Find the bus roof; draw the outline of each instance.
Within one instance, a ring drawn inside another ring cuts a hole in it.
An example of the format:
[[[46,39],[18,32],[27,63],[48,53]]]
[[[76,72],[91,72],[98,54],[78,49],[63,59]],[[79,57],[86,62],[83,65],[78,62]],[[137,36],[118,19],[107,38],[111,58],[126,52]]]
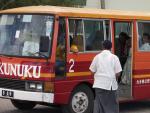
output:
[[[15,13],[25,13],[29,14],[27,13],[36,14],[55,14],[60,16],[75,17],[84,18],[82,17],[93,18],[110,18],[114,19],[112,18],[123,19],[133,19],[146,20],[150,20],[150,13],[146,12],[140,12],[124,11],[115,10],[101,9],[97,9],[81,8],[66,7],[50,6],[28,6],[28,7],[12,8],[14,9],[1,10],[0,13],[12,14]]]

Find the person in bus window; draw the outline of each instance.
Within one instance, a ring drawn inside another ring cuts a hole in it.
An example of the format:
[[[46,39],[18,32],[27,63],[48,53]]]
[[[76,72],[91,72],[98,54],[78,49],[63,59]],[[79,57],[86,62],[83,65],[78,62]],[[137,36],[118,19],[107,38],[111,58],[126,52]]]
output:
[[[25,39],[22,51],[22,55],[25,56],[38,56],[38,54],[37,54],[39,51],[39,40],[36,39],[39,39],[35,37],[37,37],[37,34],[32,32],[32,31],[25,33],[27,34],[26,41]]]
[[[141,45],[140,50],[149,51],[150,49],[150,35],[147,33],[143,33],[142,42],[142,47]]]
[[[92,113],[119,113],[118,101],[117,100],[117,87],[118,89],[117,79],[120,75],[120,73],[122,70],[120,62],[118,57],[115,55],[111,53],[112,44],[110,41],[106,40],[103,43],[103,51],[94,57],[94,58],[89,68],[90,70],[94,75],[94,81],[93,88],[95,88],[95,95],[94,108],[94,112]]]
[[[79,51],[77,46],[73,41],[73,40],[72,36],[69,36],[70,40],[70,52],[78,53]]]
[[[83,44],[79,43],[80,41],[79,39],[78,41],[78,36],[74,36],[74,37],[73,39],[71,35],[70,38],[70,52],[77,53],[82,50],[79,48],[82,47]],[[80,45],[81,45],[81,46],[80,47]]]

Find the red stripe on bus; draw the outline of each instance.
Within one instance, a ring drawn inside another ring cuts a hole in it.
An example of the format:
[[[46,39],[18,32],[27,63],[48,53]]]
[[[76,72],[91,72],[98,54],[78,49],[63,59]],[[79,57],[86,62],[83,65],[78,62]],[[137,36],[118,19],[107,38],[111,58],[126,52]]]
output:
[[[133,74],[135,75],[144,74],[150,74],[150,69],[142,69],[140,70],[133,70]]]

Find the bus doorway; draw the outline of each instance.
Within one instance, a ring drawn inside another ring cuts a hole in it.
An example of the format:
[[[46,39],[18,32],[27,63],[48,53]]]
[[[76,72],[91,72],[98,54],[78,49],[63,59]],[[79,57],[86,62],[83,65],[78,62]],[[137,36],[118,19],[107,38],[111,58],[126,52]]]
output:
[[[60,79],[65,77],[66,75],[66,26],[65,19],[63,18],[59,18],[58,34],[56,52],[56,56],[55,71],[55,75],[57,79]]]
[[[118,78],[119,88],[119,99],[122,100],[127,100],[132,98],[132,51],[131,53],[132,49],[132,37],[133,39],[132,33],[133,35],[132,30],[132,22],[120,21],[115,21],[114,24],[114,51],[115,53],[119,58],[122,68],[122,70],[123,70],[119,79]]]

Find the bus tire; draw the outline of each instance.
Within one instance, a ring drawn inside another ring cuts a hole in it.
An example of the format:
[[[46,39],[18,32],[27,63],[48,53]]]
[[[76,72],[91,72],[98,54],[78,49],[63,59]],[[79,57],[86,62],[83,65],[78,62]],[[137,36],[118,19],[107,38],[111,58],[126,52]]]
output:
[[[15,100],[11,100],[11,102],[17,109],[22,110],[29,110],[33,109],[36,105],[36,103],[28,101]]]
[[[82,86],[78,86],[73,92],[70,99],[68,104],[67,105],[63,105],[62,108],[62,112],[65,113],[91,113],[93,112],[94,96],[92,89],[90,88],[86,85],[80,85]]]

